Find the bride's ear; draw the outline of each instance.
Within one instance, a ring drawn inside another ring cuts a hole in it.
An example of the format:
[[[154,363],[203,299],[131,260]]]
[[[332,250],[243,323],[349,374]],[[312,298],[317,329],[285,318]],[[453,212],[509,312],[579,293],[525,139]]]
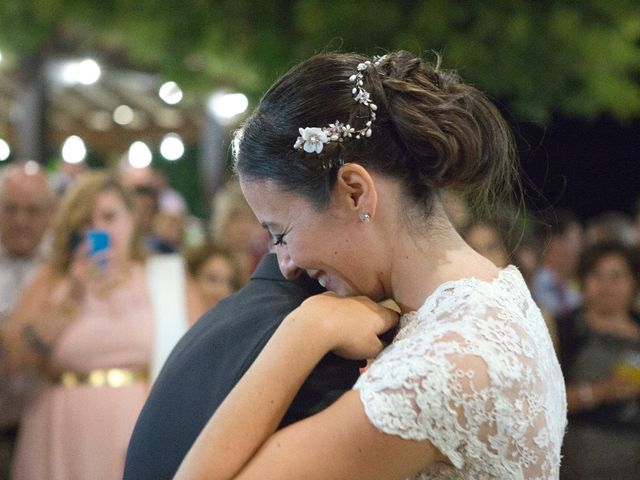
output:
[[[377,194],[374,179],[364,167],[355,163],[347,163],[340,168],[337,174],[336,185],[336,191],[340,204],[356,213],[359,219],[364,213],[368,214],[370,219],[374,219],[377,205]]]

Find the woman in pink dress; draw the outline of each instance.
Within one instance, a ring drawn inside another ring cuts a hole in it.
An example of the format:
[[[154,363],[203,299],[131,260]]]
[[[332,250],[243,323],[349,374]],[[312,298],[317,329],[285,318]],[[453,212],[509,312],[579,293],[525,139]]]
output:
[[[119,182],[105,173],[93,172],[81,179],[63,199],[53,233],[53,254],[24,295],[11,316],[5,335],[6,362],[15,370],[37,368],[43,375],[43,387],[26,408],[23,416],[12,474],[14,479],[121,479],[128,441],[149,389],[149,371],[153,360],[161,361],[156,351],[159,335],[172,331],[175,338],[161,340],[166,345],[177,341],[181,328],[167,329],[158,319],[148,260],[144,259],[135,225],[132,200]],[[171,289],[174,297],[172,309],[182,314],[182,324],[199,313],[197,304],[186,300],[192,296],[183,275],[170,275],[177,278]],[[86,235],[90,230],[107,232],[108,248],[95,253]]]

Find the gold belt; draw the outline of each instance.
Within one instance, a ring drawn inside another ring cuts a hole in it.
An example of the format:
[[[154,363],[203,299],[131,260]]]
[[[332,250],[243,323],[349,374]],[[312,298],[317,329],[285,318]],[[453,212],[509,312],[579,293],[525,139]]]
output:
[[[137,382],[146,382],[148,379],[148,372],[146,371],[117,368],[99,369],[84,373],[70,372],[64,372],[54,382],[66,388],[71,388],[83,385],[95,387],[108,387],[115,388],[127,386]]]

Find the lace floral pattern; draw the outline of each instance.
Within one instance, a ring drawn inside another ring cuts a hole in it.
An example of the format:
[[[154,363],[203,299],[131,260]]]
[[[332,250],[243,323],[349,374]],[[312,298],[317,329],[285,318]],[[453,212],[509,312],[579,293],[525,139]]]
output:
[[[436,290],[419,310],[402,316],[398,333],[392,344],[380,354],[356,384],[368,418],[381,431],[414,440],[428,440],[447,456],[453,465],[435,464],[411,478],[420,479],[558,479],[560,448],[566,424],[566,399],[563,379],[545,323],[516,267],[508,267],[492,282],[468,279],[445,283]]]

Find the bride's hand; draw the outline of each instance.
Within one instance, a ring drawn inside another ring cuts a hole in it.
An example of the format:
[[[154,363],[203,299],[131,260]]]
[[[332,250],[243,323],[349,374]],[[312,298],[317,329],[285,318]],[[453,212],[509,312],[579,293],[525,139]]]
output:
[[[382,306],[364,296],[352,297],[339,297],[330,292],[308,298],[297,310],[301,317],[313,323],[317,326],[322,326],[327,337],[328,349],[341,357],[357,360],[373,358],[386,347],[386,342],[379,337],[397,326],[399,319],[398,313]]]

